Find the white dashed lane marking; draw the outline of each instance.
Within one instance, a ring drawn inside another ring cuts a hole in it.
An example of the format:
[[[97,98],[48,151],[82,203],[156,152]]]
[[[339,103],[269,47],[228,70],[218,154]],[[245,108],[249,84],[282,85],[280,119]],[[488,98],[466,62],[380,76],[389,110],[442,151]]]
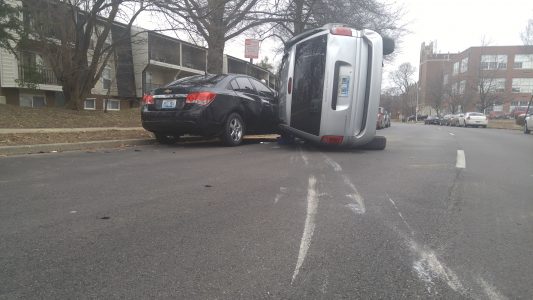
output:
[[[456,167],[457,168],[462,168],[462,169],[466,168],[466,163],[465,154],[464,150],[457,150]]]

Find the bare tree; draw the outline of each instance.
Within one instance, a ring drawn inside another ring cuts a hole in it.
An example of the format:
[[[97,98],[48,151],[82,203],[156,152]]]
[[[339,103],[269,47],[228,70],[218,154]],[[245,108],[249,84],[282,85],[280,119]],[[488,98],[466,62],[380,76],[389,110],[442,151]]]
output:
[[[17,45],[19,41],[24,35],[23,25],[19,17],[19,14],[22,8],[18,6],[13,6],[4,0],[0,0],[0,48],[8,51],[17,56],[16,44]]]
[[[409,114],[416,114],[416,92],[417,88],[416,84],[413,80],[413,76],[416,71],[414,67],[409,63],[407,62],[401,64],[398,69],[389,74],[391,80],[394,84],[402,100],[402,113],[406,115]]]
[[[446,97],[446,92],[444,84],[443,85],[444,79],[444,73],[440,71],[436,76],[432,77],[428,84],[428,92],[427,99],[432,108],[436,110],[436,114],[439,115],[442,109],[443,105],[444,98]]]
[[[98,81],[113,56],[115,49],[120,46],[130,42],[131,35],[130,30],[133,23],[141,12],[148,10],[151,4],[149,2],[130,0],[58,0],[54,1],[30,0],[23,0],[24,22],[27,31],[32,34],[22,47],[35,47],[50,65],[57,79],[61,83],[67,106],[73,109],[82,109],[84,99],[91,94],[91,90]],[[113,29],[117,21],[124,21],[124,30],[114,31]]]
[[[521,38],[524,45],[533,45],[533,19],[529,19],[531,20],[528,20],[528,23],[521,34]]]
[[[164,14],[175,26],[176,30],[185,30],[191,37],[195,38],[200,37],[207,43],[208,49],[207,63],[208,67],[207,71],[213,73],[221,73],[223,66],[223,55],[226,42],[238,36],[244,32],[259,25],[278,19],[273,17],[270,12],[274,13],[276,5],[266,0],[185,0],[177,1],[165,0],[155,1]]]
[[[474,90],[473,92],[477,90],[478,101],[477,106],[479,111],[483,112],[487,109],[493,107],[494,104],[502,100],[502,93],[504,90],[504,83],[505,79],[498,77],[501,70],[507,69],[507,59],[504,63],[502,58],[500,62],[501,56],[495,55],[488,56],[495,59],[493,60],[484,61],[484,56],[485,48],[489,45],[483,38],[481,49],[481,61],[477,73],[478,77],[473,80]]]

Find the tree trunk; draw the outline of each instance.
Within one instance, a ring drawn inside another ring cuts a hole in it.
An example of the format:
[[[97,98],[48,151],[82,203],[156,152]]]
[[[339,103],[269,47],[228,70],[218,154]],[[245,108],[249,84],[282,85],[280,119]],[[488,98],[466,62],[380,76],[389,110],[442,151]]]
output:
[[[225,43],[224,38],[219,35],[213,35],[208,41],[207,69],[208,73],[217,74],[221,74],[223,71],[223,65],[224,45]]]
[[[62,88],[65,99],[66,107],[73,110],[79,110],[83,109],[84,105],[83,106],[84,101],[90,94],[90,90],[88,91],[80,87],[77,81],[68,81],[64,82]]]

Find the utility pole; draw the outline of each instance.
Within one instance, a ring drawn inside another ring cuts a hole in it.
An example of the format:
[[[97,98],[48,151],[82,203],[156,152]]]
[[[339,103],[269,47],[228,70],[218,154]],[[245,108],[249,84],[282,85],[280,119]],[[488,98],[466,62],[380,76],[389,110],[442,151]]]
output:
[[[418,114],[419,98],[419,83],[417,80],[416,85],[416,100],[415,117],[415,123],[419,122],[418,121]]]

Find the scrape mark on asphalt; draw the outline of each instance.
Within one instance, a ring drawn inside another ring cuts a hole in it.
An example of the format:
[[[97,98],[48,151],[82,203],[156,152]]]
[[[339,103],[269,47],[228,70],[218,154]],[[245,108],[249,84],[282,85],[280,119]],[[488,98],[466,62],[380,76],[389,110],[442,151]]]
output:
[[[508,299],[508,298],[499,293],[494,286],[486,282],[483,278],[479,277],[476,279],[483,289],[483,290],[489,299],[494,300],[501,300]]]
[[[342,171],[342,167],[335,161],[326,155],[324,154],[322,154],[327,164],[329,164],[336,172],[340,172]]]
[[[302,236],[301,241],[297,262],[292,276],[291,285],[292,285],[297,276],[302,265],[304,261],[310,245],[314,231],[315,227],[315,221],[318,203],[317,191],[316,186],[316,178],[310,175],[308,184],[307,205],[307,211],[304,229]]]
[[[434,251],[430,249],[423,248],[411,239],[408,239],[411,249],[419,258],[413,263],[413,268],[420,279],[425,282],[426,288],[429,293],[431,293],[435,284],[434,280],[437,279],[444,281],[449,287],[465,296],[467,295],[466,290],[456,274],[444,264],[439,261]]]
[[[305,155],[300,145],[299,148],[300,155],[306,166],[309,164],[307,156]]]
[[[466,163],[465,154],[464,150],[457,150],[456,167],[456,168],[460,168],[464,169],[466,167]]]
[[[352,199],[355,203],[348,204],[347,206],[355,212],[359,214],[362,214],[366,212],[366,210],[363,197],[360,195],[356,187],[346,175],[342,175],[345,184],[351,188],[352,192],[345,197]]]
[[[414,231],[403,216],[401,212],[394,201],[393,201],[391,197],[387,194],[387,196],[389,200],[392,204],[396,210],[399,216],[402,220],[411,233],[411,235],[414,235]]]
[[[274,198],[274,203],[276,203],[280,200],[284,193],[285,194],[287,192],[287,188],[285,187],[280,187],[280,193],[277,193],[275,199]]]

